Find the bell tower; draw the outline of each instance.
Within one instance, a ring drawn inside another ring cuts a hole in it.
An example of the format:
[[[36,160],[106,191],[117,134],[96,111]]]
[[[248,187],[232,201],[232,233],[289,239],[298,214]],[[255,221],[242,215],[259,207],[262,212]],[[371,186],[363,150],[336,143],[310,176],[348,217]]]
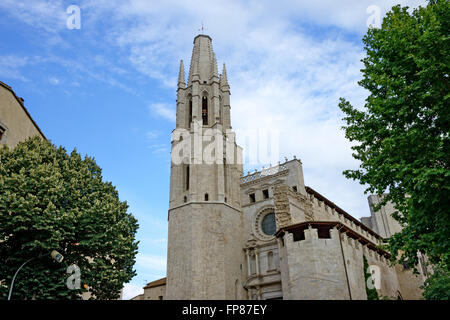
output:
[[[180,62],[177,93],[176,126],[172,134],[172,140],[170,189],[167,276],[167,299],[237,299],[243,296],[241,281],[242,277],[243,245],[243,222],[240,199],[240,178],[242,174],[242,148],[236,144],[230,121],[230,92],[225,65],[220,76],[218,72],[216,57],[212,47],[212,40],[207,34],[195,36],[187,83],[185,81],[184,61]]]

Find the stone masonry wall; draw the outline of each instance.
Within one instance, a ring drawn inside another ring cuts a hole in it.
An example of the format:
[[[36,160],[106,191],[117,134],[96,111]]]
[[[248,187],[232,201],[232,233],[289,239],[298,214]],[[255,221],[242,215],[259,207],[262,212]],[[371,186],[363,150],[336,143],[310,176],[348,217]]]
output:
[[[241,266],[244,260],[243,253],[242,232],[241,228],[243,224],[241,212],[224,204],[216,203],[191,203],[170,211],[167,275],[167,299],[233,299],[236,295],[236,281],[240,282],[243,276]],[[243,296],[243,291],[238,295]]]
[[[287,286],[283,285],[283,289],[287,289],[284,293],[284,299],[295,300],[349,299],[349,291],[346,278],[342,254],[340,247],[338,232],[332,229],[331,235],[331,239],[319,239],[317,233],[317,229],[306,229],[304,232],[306,240],[294,241],[292,233],[286,233],[284,237],[284,242],[285,250],[282,250],[282,262],[289,271],[287,278],[282,277],[282,282],[287,281]]]

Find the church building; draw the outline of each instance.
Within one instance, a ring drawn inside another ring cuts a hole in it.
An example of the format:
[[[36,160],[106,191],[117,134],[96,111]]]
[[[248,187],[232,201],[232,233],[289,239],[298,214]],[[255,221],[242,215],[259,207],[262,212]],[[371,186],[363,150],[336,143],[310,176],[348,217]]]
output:
[[[181,61],[178,81],[176,115],[176,127],[172,135],[172,153],[168,223],[167,277],[153,282],[146,287],[149,291],[140,297],[157,297],[161,299],[232,299],[254,300],[277,299],[367,299],[366,287],[376,287],[379,296],[397,299],[421,299],[420,287],[426,277],[426,271],[416,276],[408,266],[390,266],[390,254],[379,247],[399,227],[390,216],[394,208],[386,208],[361,222],[311,187],[305,185],[301,160],[295,158],[247,175],[243,175],[242,148],[237,145],[231,124],[230,109],[230,92],[225,65],[219,75],[211,37],[202,34],[195,37],[187,82],[183,62]],[[204,158],[212,152],[211,144],[216,152],[212,162]],[[372,281],[367,281],[366,271],[370,273]],[[364,259],[369,267],[365,270]]]

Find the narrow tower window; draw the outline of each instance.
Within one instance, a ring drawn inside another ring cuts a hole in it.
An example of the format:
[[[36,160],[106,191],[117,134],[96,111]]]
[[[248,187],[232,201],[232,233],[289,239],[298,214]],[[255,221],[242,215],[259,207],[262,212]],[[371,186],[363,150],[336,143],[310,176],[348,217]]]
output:
[[[186,190],[189,190],[190,174],[190,168],[188,164],[186,167],[186,175],[185,180],[186,186],[185,184]]]
[[[209,197],[208,193],[205,193],[205,198],[204,196],[205,200],[205,201],[209,201]]]
[[[250,196],[249,197],[250,203],[254,203],[255,201],[255,194],[253,193],[248,195]]]
[[[192,99],[190,99],[189,102],[189,116],[188,123],[189,121],[188,125],[189,129],[191,127],[192,117]]]
[[[207,97],[203,97],[202,100],[202,115],[203,125],[208,125],[208,104]]]
[[[269,193],[268,189],[265,189],[261,192],[263,192],[263,197],[264,199],[268,199],[269,197]]]
[[[222,98],[223,97],[219,96],[219,123],[223,122],[222,121],[222,115],[223,109],[222,102]]]

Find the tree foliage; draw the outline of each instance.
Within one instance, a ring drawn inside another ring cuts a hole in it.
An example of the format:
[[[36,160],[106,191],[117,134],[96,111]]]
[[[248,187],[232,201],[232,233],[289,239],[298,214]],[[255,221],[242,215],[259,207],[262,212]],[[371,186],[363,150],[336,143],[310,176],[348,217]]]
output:
[[[346,138],[355,143],[353,157],[361,162],[359,170],[345,170],[344,175],[368,186],[366,192],[378,194],[389,192],[377,209],[388,201],[395,203],[397,212],[393,216],[403,225],[403,230],[389,239],[389,250],[393,253],[392,257],[400,262],[407,260],[410,265],[418,265],[417,252],[425,253],[432,264],[440,266],[448,271],[450,246],[450,182],[450,153],[449,132],[450,128],[449,79],[450,56],[449,43],[450,5],[448,1],[436,0],[409,13],[407,7],[395,6],[385,17],[380,29],[370,28],[363,39],[367,56],[363,59],[363,79],[358,83],[370,93],[363,108],[355,108],[342,97],[339,106],[344,113]]]
[[[439,266],[434,266],[434,273],[430,277],[426,279],[423,288],[425,288],[424,294],[424,298],[430,300],[450,300],[450,276],[448,268],[442,268]]]
[[[18,267],[26,260],[43,254],[47,256],[32,261],[19,272],[14,285],[12,299],[79,299],[81,293],[89,291],[92,299],[117,299],[124,282],[128,282],[135,274],[133,268],[138,243],[134,240],[138,225],[132,214],[127,213],[128,205],[120,201],[117,190],[111,183],[102,181],[101,170],[93,159],[87,156],[83,159],[75,150],[69,155],[64,148],[54,146],[49,142],[38,137],[33,137],[11,149],[4,146],[0,150],[0,277],[2,281],[0,288],[0,297],[6,299],[12,278]],[[66,284],[68,276],[67,267],[73,264],[77,265],[81,272],[81,289],[71,291]],[[55,262],[48,255],[53,250],[58,250],[64,257],[62,263]]]

